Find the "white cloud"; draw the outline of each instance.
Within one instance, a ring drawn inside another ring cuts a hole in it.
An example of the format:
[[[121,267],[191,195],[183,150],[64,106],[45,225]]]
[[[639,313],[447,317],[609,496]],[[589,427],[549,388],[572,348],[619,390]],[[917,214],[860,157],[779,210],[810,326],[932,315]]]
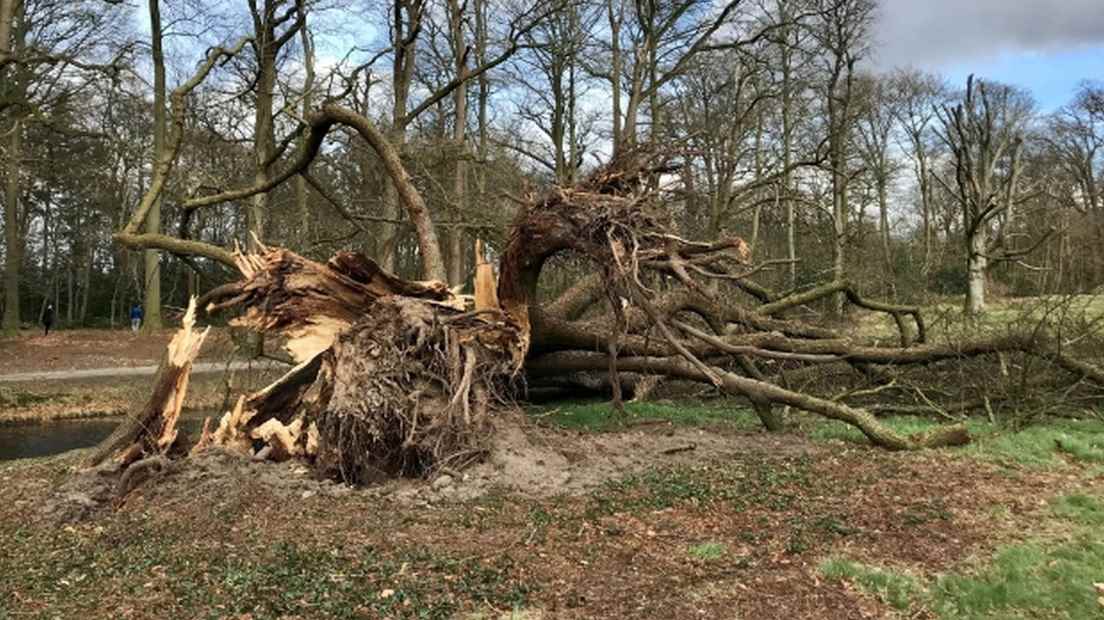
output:
[[[1044,52],[1104,44],[1104,0],[881,0],[876,30],[876,62],[882,66],[914,66],[930,69],[940,69],[955,63],[990,59],[1005,53]]]

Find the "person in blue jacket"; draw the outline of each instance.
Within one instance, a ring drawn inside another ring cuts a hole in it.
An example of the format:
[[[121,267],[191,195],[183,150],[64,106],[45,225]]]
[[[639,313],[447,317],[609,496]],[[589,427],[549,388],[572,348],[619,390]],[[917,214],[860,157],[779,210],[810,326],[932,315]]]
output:
[[[143,311],[140,304],[135,304],[130,311],[130,315],[132,331],[136,333],[138,332],[142,322],[143,316]]]

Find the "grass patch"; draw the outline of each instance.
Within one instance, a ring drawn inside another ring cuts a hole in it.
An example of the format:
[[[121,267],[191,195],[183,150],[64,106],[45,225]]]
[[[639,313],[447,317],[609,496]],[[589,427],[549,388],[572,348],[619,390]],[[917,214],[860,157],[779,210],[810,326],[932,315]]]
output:
[[[990,565],[975,575],[948,575],[938,580],[933,589],[932,608],[945,618],[1007,618],[1014,617],[1088,619],[1101,617],[1101,611],[1091,584],[1101,578],[1101,569],[1104,565],[1104,543],[1088,532],[1082,532],[1067,543],[1056,546],[1037,542],[1003,548],[995,557]]]
[[[689,401],[626,402],[624,417],[614,412],[609,401],[603,400],[560,401],[554,404],[527,407],[527,413],[532,417],[554,425],[575,430],[598,432],[622,430],[625,425],[653,420],[688,426],[728,425],[743,429],[755,429],[761,426],[754,414],[748,409],[728,401],[722,401],[706,403]]]
[[[1104,526],[1104,505],[1099,498],[1081,494],[1074,494],[1059,498],[1052,506],[1052,510],[1055,515],[1079,525],[1096,527]]]
[[[925,305],[921,309],[927,320],[930,331],[941,335],[960,331],[974,333],[980,330],[989,331],[1003,330],[1016,323],[1031,325],[1045,318],[1080,317],[1091,319],[1104,315],[1104,294],[1067,296],[1054,295],[990,300],[986,311],[981,317],[966,318],[963,314],[963,297],[957,296]],[[891,317],[879,312],[857,311],[853,330],[862,338],[892,342],[897,336],[897,327]]]
[[[841,558],[831,558],[822,563],[818,570],[825,578],[851,581],[870,594],[875,596],[884,603],[898,610],[906,610],[912,605],[914,600],[919,600],[923,593],[923,586],[912,576],[894,571],[865,565]]]
[[[1050,467],[1062,465],[1070,458],[1087,463],[1104,463],[1104,420],[1051,420],[1019,429],[1015,429],[978,419],[970,419],[966,423],[973,440],[969,446],[950,450],[984,460],[1011,463],[1032,467]],[[856,428],[839,422],[817,419],[808,431],[811,437],[818,440],[837,440],[869,446],[869,440]],[[913,416],[892,416],[881,419],[884,424],[900,434],[908,435],[926,432],[944,424],[935,420]]]
[[[1098,497],[1076,494],[1060,498],[1052,504],[1051,514],[1065,528],[1061,538],[1056,540],[1034,540],[1001,548],[990,562],[973,570],[943,575],[924,581],[903,573],[862,564],[842,558],[830,558],[821,564],[820,571],[826,578],[848,580],[898,610],[924,606],[944,619],[1060,618],[1074,620],[1100,618],[1102,611],[1092,584],[1101,580],[1104,567],[1104,543],[1097,534],[1104,523],[1104,503]]]
[[[0,409],[25,407],[58,398],[62,398],[67,395],[63,393],[36,393],[18,390],[10,387],[0,387]]]
[[[721,543],[713,542],[706,542],[689,547],[688,552],[691,557],[703,561],[711,561],[721,559],[727,552],[727,546]]]

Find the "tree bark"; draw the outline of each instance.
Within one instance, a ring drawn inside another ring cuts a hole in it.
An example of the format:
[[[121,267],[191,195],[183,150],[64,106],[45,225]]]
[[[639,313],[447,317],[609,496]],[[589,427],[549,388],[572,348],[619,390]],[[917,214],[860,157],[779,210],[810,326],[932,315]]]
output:
[[[302,93],[301,114],[305,119],[313,110],[313,93],[315,86],[315,54],[312,34],[307,26],[305,12],[301,9],[299,18],[302,23],[299,34],[303,49],[305,74]],[[295,194],[299,220],[299,226],[298,237],[304,244],[311,239],[311,215],[308,186],[306,178],[302,175],[298,175],[295,180]]]
[[[453,92],[454,122],[452,140],[456,154],[453,183],[453,220],[458,223],[463,221],[467,199],[467,143],[466,139],[467,111],[467,83],[468,71],[467,56],[469,51],[464,34],[464,25],[466,2],[461,4],[460,0],[449,0],[449,19],[451,44],[453,49],[455,78],[461,82]],[[453,287],[463,285],[465,273],[464,228],[458,225],[451,230],[449,237],[450,243],[448,281]]]
[[[23,257],[24,241],[21,231],[19,211],[20,195],[20,185],[19,181],[22,155],[22,122],[14,118],[10,131],[7,151],[4,211],[6,253],[4,274],[5,302],[3,320],[3,331],[5,335],[13,336],[17,334],[21,324],[21,314],[20,275]]]
[[[164,55],[162,45],[163,37],[162,22],[160,12],[160,0],[149,0],[148,7],[151,26],[151,55],[154,71],[154,91],[153,114],[154,127],[152,165],[155,166],[165,156],[167,119],[166,100],[166,72]],[[143,330],[150,332],[162,329],[160,251],[155,249],[144,250],[144,275],[145,285]],[[162,197],[158,196],[146,217],[144,229],[147,234],[156,235],[161,234],[161,219]]]
[[[988,265],[986,254],[988,244],[984,227],[980,226],[966,239],[967,265],[967,295],[965,305],[965,313],[971,316],[978,316],[985,312],[986,302],[985,296]]]

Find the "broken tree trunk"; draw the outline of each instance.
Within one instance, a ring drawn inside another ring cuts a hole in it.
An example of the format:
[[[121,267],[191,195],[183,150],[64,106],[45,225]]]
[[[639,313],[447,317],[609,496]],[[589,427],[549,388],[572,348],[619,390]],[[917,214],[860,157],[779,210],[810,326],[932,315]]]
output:
[[[141,458],[167,453],[176,443],[178,436],[177,424],[188,385],[191,368],[207,335],[209,328],[199,332],[195,330],[196,301],[193,297],[183,320],[182,326],[170,342],[155,378],[153,392],[144,406],[122,422],[115,431],[95,448],[85,461],[86,466],[95,466],[112,457],[126,465]]]

